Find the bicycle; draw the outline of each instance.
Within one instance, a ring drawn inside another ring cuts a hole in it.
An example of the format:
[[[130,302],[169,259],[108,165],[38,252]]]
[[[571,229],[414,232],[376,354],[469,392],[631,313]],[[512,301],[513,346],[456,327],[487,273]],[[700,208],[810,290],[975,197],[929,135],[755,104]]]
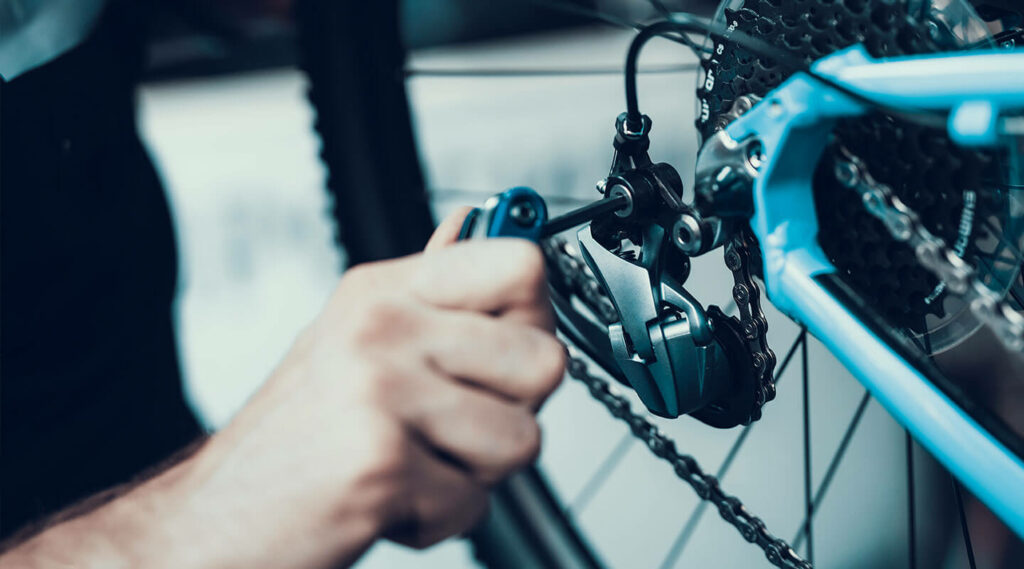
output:
[[[764,17],[776,3],[755,1],[756,11],[728,1],[714,23],[672,14],[640,31],[627,59],[627,110],[617,123],[615,159],[599,206],[575,217],[553,219],[547,231],[589,221],[578,237],[582,259],[564,242],[547,242],[554,303],[566,337],[617,382],[635,390],[651,412],[670,417],[688,414],[716,427],[750,425],[775,394],[775,355],[763,340],[766,327],[754,278],[759,272],[772,302],[826,344],[882,404],[1020,536],[1024,532],[1024,482],[1021,437],[940,372],[928,356],[957,344],[984,320],[995,328],[1011,352],[1020,352],[1024,328],[1011,298],[1019,284],[1021,239],[1015,182],[1018,148],[998,157],[970,149],[956,159],[991,163],[1012,178],[984,182],[985,190],[953,196],[956,222],[972,212],[963,246],[961,223],[940,223],[906,205],[922,194],[899,173],[875,174],[887,156],[868,156],[879,132],[946,130],[958,144],[980,149],[1021,133],[1019,116],[999,117],[999,110],[1024,108],[1024,75],[1005,71],[1024,67],[1020,54],[992,52],[876,60],[861,47],[822,57],[836,46],[810,38],[771,44],[757,39],[766,23],[786,29],[786,13]],[[697,162],[697,185],[689,201],[671,166],[652,163],[646,152],[651,121],[638,111],[635,62],[646,40],[663,35],[710,55],[704,62],[702,130],[706,138]],[[497,495],[492,525],[476,534],[481,559],[490,566],[601,567],[601,563],[536,470],[512,479]],[[569,371],[704,499],[712,502],[745,539],[761,546],[770,562],[781,567],[810,567],[789,544],[777,538],[651,424],[576,357]],[[856,39],[864,19],[883,22],[894,38],[915,29],[907,46],[874,39],[874,48],[909,52],[953,46],[975,50],[993,45],[973,20],[949,7],[931,11],[929,2],[885,4],[880,16],[868,2],[845,2],[862,6],[839,41]],[[912,277],[908,303],[887,301],[870,283],[853,276],[860,267],[841,251],[850,241],[817,239],[823,204],[869,204],[852,223],[881,230],[873,243],[906,242],[913,248],[891,263]],[[706,308],[685,292],[690,259],[724,247],[740,318],[713,307]],[[485,212],[527,228],[528,238],[541,238],[544,205],[533,194],[516,191]],[[949,62],[960,62],[963,81],[921,81]],[[874,118],[838,124],[840,145],[829,146],[835,122],[875,110],[903,122]],[[806,518],[793,544],[809,535],[815,505],[807,483]],[[750,89],[725,97],[719,89],[731,72]],[[977,200],[993,195],[1002,200],[983,214]],[[984,241],[972,236],[985,222],[993,224]],[[709,32],[713,40],[703,45],[686,35]],[[807,42],[811,48],[795,57],[787,48]],[[794,344],[777,368],[783,368],[799,345]],[[822,196],[823,179],[838,192]],[[948,24],[936,33],[925,22]],[[808,22],[829,16],[808,12]]]

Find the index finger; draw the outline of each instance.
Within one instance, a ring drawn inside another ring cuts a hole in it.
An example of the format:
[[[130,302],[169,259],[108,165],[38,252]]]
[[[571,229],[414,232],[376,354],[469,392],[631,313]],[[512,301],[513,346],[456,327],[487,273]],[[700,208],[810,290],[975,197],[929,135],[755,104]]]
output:
[[[548,298],[544,261],[540,248],[527,240],[516,238],[495,238],[482,240],[460,242],[444,248],[426,252],[422,257],[419,269],[409,284],[414,295],[426,302],[440,308],[476,311],[508,317],[553,331],[553,319]]]
[[[463,224],[473,208],[466,206],[462,206],[457,208],[440,223],[430,238],[425,248],[425,251],[434,251],[457,242]]]

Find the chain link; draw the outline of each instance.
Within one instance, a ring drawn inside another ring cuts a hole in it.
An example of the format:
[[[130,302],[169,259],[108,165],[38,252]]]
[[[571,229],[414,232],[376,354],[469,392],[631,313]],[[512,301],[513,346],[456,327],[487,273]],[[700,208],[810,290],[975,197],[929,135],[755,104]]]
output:
[[[812,569],[811,564],[799,557],[789,544],[768,531],[764,522],[745,508],[740,499],[726,493],[720,486],[717,478],[704,472],[694,457],[679,452],[674,441],[662,433],[656,426],[643,416],[634,412],[629,401],[614,391],[609,382],[590,373],[586,363],[573,347],[569,347],[568,373],[573,378],[585,384],[593,397],[603,404],[612,416],[626,423],[635,437],[641,440],[655,456],[670,464],[676,476],[691,486],[700,499],[713,503],[724,520],[735,527],[746,541],[755,544],[763,550],[767,559],[775,566],[787,569]]]
[[[590,394],[606,408],[612,416],[626,423],[635,437],[642,441],[653,454],[671,465],[676,476],[688,484],[700,498],[713,504],[723,519],[736,528],[745,540],[758,546],[772,565],[786,569],[812,569],[812,565],[800,557],[788,543],[770,533],[762,520],[748,511],[739,499],[723,491],[717,478],[704,472],[694,457],[679,452],[674,441],[665,435],[647,418],[633,411],[630,402],[616,391],[608,381],[591,373],[587,363],[574,347],[566,346],[569,354],[567,369],[570,376],[586,385]],[[614,308],[585,263],[580,261],[568,243],[560,239],[552,239],[541,243],[552,278],[568,288],[593,312],[608,323],[617,319]],[[767,354],[761,373],[766,373],[774,397],[773,371],[776,357],[763,341],[766,324],[758,324],[757,318],[765,319],[759,305],[759,292],[756,286],[747,290],[744,304],[736,299],[742,315],[741,324],[747,320],[755,324],[757,333],[748,334],[748,341],[759,350],[766,350]],[[741,250],[747,243],[735,241],[729,245],[741,258],[732,270],[738,284],[753,284],[749,271],[749,251]]]
[[[732,272],[734,283],[732,295],[740,315],[739,320],[740,326],[746,340],[753,368],[753,375],[758,381],[759,389],[755,393],[755,408],[752,420],[760,419],[761,406],[775,398],[774,370],[777,360],[775,353],[768,345],[766,337],[768,324],[760,303],[760,289],[754,280],[751,268],[753,264],[751,251],[756,247],[753,236],[747,228],[743,228],[726,244],[724,257],[727,268]]]
[[[978,277],[977,270],[948,247],[943,239],[931,233],[921,221],[919,216],[896,196],[889,186],[874,179],[861,160],[844,148],[840,148],[840,156],[835,163],[835,175],[842,185],[858,193],[868,212],[881,221],[893,238],[908,245],[921,265],[931,272],[952,293],[962,298],[976,317],[993,331],[1007,349],[1016,352],[1024,351],[1024,318],[996,291],[985,285]]]

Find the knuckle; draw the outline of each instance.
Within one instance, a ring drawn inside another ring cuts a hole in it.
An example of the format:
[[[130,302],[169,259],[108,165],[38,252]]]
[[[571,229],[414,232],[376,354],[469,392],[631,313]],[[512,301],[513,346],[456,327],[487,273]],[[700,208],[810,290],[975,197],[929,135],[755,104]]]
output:
[[[404,389],[405,375],[400,371],[389,365],[372,365],[365,377],[366,387],[372,403],[382,408],[390,409],[396,397],[400,397]]]
[[[383,346],[393,346],[393,342],[414,333],[417,327],[416,317],[412,313],[410,307],[391,299],[376,299],[365,304],[354,316],[352,320],[353,334],[353,341],[357,347],[368,348]]]

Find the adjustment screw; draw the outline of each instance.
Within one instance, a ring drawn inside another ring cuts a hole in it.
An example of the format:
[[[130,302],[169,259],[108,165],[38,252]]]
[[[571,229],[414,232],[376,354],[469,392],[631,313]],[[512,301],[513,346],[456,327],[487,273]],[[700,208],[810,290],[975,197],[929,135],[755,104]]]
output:
[[[530,202],[522,201],[511,206],[509,214],[510,216],[515,222],[524,227],[530,227],[537,219],[537,211]]]

